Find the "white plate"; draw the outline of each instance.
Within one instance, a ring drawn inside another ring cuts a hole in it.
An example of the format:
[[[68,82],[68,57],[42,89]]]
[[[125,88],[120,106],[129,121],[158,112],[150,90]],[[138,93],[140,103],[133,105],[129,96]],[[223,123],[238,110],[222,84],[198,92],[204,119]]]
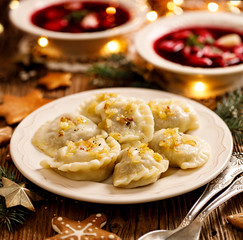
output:
[[[52,120],[57,116],[62,113],[75,111],[79,106],[81,102],[100,92],[116,92],[126,96],[138,97],[147,100],[155,98],[184,98],[177,95],[155,90],[132,88],[112,88],[106,89],[93,90],[79,93],[64,97],[43,106],[32,113],[21,122],[15,130],[10,143],[11,155],[16,166],[23,175],[31,181],[42,188],[59,195],[67,197],[72,199],[100,203],[123,204],[140,203],[164,199],[186,193],[202,186],[207,183],[218,175],[226,165],[231,155],[233,147],[233,142],[231,134],[225,123],[213,112],[199,103],[186,99],[195,108],[199,115],[200,119],[200,128],[191,133],[206,140],[210,144],[212,153],[210,159],[203,167],[193,170],[189,170],[171,169],[164,174],[162,178],[155,183],[148,186],[132,189],[124,189],[116,188],[112,185],[111,178],[101,183],[86,181],[73,181],[61,176],[50,169],[43,169],[40,165],[40,161],[48,157],[35,148],[31,143],[31,139],[36,130],[44,123],[48,120]]]

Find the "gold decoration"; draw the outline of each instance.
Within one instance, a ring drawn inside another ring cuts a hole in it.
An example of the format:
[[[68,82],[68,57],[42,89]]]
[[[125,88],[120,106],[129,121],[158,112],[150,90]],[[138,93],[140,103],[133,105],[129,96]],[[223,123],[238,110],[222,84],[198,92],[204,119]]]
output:
[[[18,184],[8,179],[9,178],[2,177],[2,181],[3,187],[0,188],[0,195],[4,197],[5,197],[5,201],[7,209],[8,208],[13,207],[19,205],[21,205],[26,208],[32,211],[35,211],[35,209],[31,202],[30,197],[33,201],[37,201],[42,199],[41,197],[33,192],[32,192],[26,188],[25,187],[25,183],[22,183]]]

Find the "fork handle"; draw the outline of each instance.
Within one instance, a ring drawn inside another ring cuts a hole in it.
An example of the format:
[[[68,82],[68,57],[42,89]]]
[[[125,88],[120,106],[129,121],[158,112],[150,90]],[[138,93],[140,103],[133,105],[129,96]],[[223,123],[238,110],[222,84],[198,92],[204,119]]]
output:
[[[234,153],[231,157],[226,168],[213,180],[209,183],[207,185],[203,193],[197,201],[190,210],[186,216],[183,220],[179,227],[184,227],[191,223],[205,204],[214,196],[231,183],[236,176],[242,172],[243,172],[243,161],[242,154],[240,153]]]
[[[241,177],[236,179],[227,190],[226,190],[220,195],[212,202],[199,214],[197,218],[196,217],[197,222],[201,222],[215,209],[223,203],[232,197],[242,192],[243,192],[243,176]]]

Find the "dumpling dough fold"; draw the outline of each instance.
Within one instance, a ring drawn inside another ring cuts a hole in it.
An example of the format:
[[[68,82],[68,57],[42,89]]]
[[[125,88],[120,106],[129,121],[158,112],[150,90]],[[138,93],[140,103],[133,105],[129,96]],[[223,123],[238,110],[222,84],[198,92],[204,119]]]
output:
[[[54,158],[47,159],[42,161],[41,164],[44,168],[51,168],[58,172],[59,174],[71,179],[76,180],[103,181],[112,174],[115,162],[120,152],[120,144],[113,138],[109,136],[105,138],[103,135],[98,135],[87,140],[81,140],[77,142],[68,141],[67,145],[59,149],[56,154]]]
[[[165,159],[159,154],[154,152],[152,149],[148,148],[147,144],[142,144],[137,147],[130,147],[121,151],[121,153],[118,158],[118,162],[115,166],[113,177],[113,185],[117,187],[128,188],[133,188],[150,184],[155,182],[159,179],[161,174],[167,170],[169,165],[169,161]]]
[[[147,143],[152,139],[154,130],[154,121],[152,113],[149,107],[146,102],[141,99],[133,98],[118,97],[116,98],[107,100],[97,105],[96,110],[97,113],[100,113],[102,121],[98,125],[101,129],[105,130],[108,134],[115,138],[120,144],[125,145],[132,145],[140,143]]]
[[[32,144],[34,145],[46,154],[53,157],[58,149],[64,146],[68,140],[71,141],[77,141],[80,139],[87,139],[101,133],[101,131],[96,124],[86,117],[79,114],[70,113],[66,113],[56,117],[53,121],[49,121],[44,124],[37,130],[32,139]]]
[[[116,93],[101,93],[93,96],[89,99],[85,101],[80,104],[80,113],[85,116],[92,120],[93,122],[97,124],[102,121],[100,113],[96,111],[96,108],[99,104],[108,100],[114,100],[118,97],[121,97],[120,94]]]
[[[197,114],[193,107],[191,105],[184,101],[179,99],[156,99],[154,100],[150,100],[148,104],[149,105],[154,117],[155,127],[155,131],[157,131],[164,128],[179,128],[180,133],[181,132],[185,132],[191,130],[197,129],[199,126],[199,119]]]
[[[207,162],[210,156],[210,147],[208,143],[204,140],[196,136],[186,134],[179,132],[178,128],[170,128],[166,129],[162,129],[156,132],[155,133],[153,139],[149,144],[149,145],[154,151],[159,153],[168,159],[171,167],[179,167],[183,169],[195,168],[200,167]]]

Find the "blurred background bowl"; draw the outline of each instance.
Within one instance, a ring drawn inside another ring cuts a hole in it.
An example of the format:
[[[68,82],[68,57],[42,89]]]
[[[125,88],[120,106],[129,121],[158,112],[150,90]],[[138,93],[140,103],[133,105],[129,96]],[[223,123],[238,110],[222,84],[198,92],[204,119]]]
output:
[[[61,55],[69,57],[91,57],[100,55],[102,50],[107,43],[112,40],[119,40],[123,41],[126,40],[128,34],[137,30],[146,22],[146,15],[149,9],[147,5],[138,0],[103,0],[99,1],[95,0],[26,0],[20,2],[19,6],[15,9],[12,9],[9,14],[11,22],[19,29],[32,35],[38,37],[42,36],[47,38],[51,46],[61,53]],[[55,4],[58,4],[72,1],[91,2],[101,2],[113,4],[118,4],[126,10],[128,11],[131,17],[127,22],[119,26],[102,31],[92,32],[76,33],[62,32],[50,31],[32,24],[31,18],[32,14],[39,10]]]
[[[169,17],[161,17],[156,21],[147,25],[137,33],[135,40],[135,44],[138,54],[146,61],[154,66],[156,70],[160,73],[164,80],[162,84],[164,88],[172,92],[184,95],[188,97],[197,98],[202,98],[219,95],[227,91],[232,90],[243,86],[243,64],[225,67],[209,68],[205,68],[186,66],[166,60],[157,54],[154,49],[154,42],[162,36],[180,29],[191,27],[210,27],[230,29],[234,29],[242,33],[243,27],[243,16],[230,13],[226,13],[220,12],[216,13],[212,13],[204,11],[197,11],[195,12],[187,12],[177,16]]]

